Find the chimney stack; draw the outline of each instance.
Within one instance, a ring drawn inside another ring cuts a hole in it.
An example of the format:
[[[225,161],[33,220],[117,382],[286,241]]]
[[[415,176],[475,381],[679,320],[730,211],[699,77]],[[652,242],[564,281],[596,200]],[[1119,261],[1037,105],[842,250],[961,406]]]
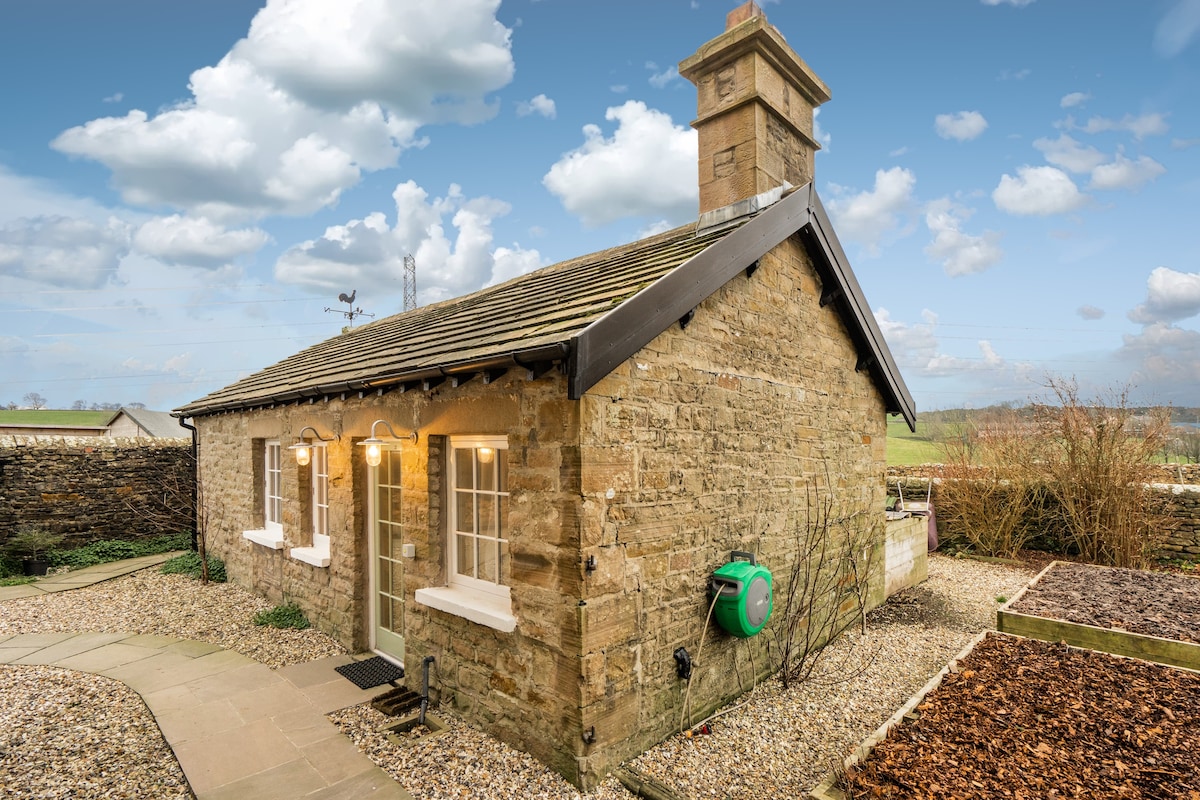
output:
[[[820,147],[813,137],[813,109],[830,99],[829,89],[795,53],[754,2],[748,2],[728,13],[725,32],[700,47],[697,52],[679,64],[679,73],[696,85],[698,92],[698,117],[692,124],[699,136],[700,214],[758,195],[786,183],[799,186],[812,180],[814,152]]]

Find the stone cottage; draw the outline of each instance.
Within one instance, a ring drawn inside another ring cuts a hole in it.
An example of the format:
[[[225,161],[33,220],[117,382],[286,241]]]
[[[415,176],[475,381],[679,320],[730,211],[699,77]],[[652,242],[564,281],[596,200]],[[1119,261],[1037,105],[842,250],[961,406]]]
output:
[[[779,577],[787,572],[807,483],[816,475],[883,537],[886,416],[897,413],[913,424],[915,408],[813,186],[813,108],[829,98],[828,90],[751,2],[731,13],[726,30],[679,66],[699,90],[699,221],[647,239],[563,262],[470,295],[382,319],[319,344],[173,412],[196,425],[209,548],[226,561],[230,578],[276,601],[296,600],[316,625],[356,651],[373,651],[412,666],[434,656],[433,683],[444,706],[552,766],[582,787],[592,787],[612,767],[678,729],[684,690],[672,653],[683,645],[695,652],[709,604],[709,577],[736,550],[750,551]],[[689,695],[693,709],[711,709],[743,690],[734,671],[765,673],[773,666],[768,634],[741,640],[712,630]]]

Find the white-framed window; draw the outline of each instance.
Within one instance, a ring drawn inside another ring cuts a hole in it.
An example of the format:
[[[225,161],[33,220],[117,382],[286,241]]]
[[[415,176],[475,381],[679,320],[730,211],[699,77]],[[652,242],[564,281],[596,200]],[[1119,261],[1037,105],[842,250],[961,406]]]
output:
[[[505,584],[508,571],[508,513],[507,442],[505,437],[451,437],[449,450],[448,581],[451,585],[509,598],[509,589]]]
[[[262,482],[260,486],[262,505],[261,528],[243,531],[243,538],[271,549],[282,549],[285,545],[283,526],[282,477],[282,449],[279,440],[257,440],[263,448],[255,454],[255,458],[261,458]]]
[[[323,442],[310,443],[310,482],[311,486],[310,501],[312,516],[312,545],[307,547],[297,547],[290,550],[291,557],[317,567],[328,567],[331,562],[329,526],[329,491],[328,452]]]
[[[282,466],[281,461],[282,455],[280,442],[276,440],[269,440],[265,442],[264,465],[264,527],[269,530],[276,529],[282,530]]]
[[[453,436],[448,439],[447,472],[446,585],[422,588],[415,591],[415,600],[422,604],[504,632],[514,632],[518,620],[513,616],[509,585],[508,506],[509,502],[507,440],[504,436]]]

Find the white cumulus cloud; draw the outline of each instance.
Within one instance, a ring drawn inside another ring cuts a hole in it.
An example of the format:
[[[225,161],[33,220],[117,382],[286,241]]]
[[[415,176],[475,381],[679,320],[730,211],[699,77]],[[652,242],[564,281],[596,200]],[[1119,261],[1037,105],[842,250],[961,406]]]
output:
[[[1152,271],[1147,281],[1147,299],[1129,312],[1128,316],[1131,321],[1146,325],[1157,323],[1168,323],[1188,318],[1200,314],[1200,273],[1185,273],[1176,271],[1167,267],[1158,267]]]
[[[935,129],[940,137],[947,139],[954,139],[960,141],[968,141],[979,137],[986,129],[988,124],[983,115],[976,111],[962,111],[951,114],[938,114],[935,119]]]
[[[49,215],[29,218],[18,218],[0,227],[0,273],[46,284],[84,289],[100,287],[114,277],[121,261],[129,252],[130,225],[115,217],[109,217],[104,223],[76,217]]]
[[[331,226],[317,239],[306,241],[287,250],[276,262],[275,275],[280,281],[335,293],[359,288],[363,295],[393,295],[401,290],[403,283],[403,263],[405,255],[413,255],[416,261],[418,295],[426,303],[452,297],[523,274],[542,265],[537,250],[494,246],[492,222],[510,211],[508,203],[488,197],[466,198],[456,184],[451,186],[445,197],[430,199],[427,192],[411,180],[398,185],[393,193],[396,210],[395,224],[390,226],[385,213],[375,212],[341,225]]]
[[[415,131],[431,122],[476,122],[495,114],[496,107],[486,96],[510,82],[514,71],[508,30],[494,18],[500,0],[444,0],[435,4],[413,1],[346,0],[333,6],[322,0],[269,0],[253,19],[249,32],[217,64],[191,73],[189,99],[152,115],[136,108],[122,117],[102,117],[63,132],[52,143],[58,151],[104,163],[127,202],[140,205],[164,205],[216,220],[280,213],[305,214],[333,203],[367,171],[391,167],[403,149],[420,144]]]
[[[1129,132],[1138,140],[1142,140],[1148,136],[1165,134],[1169,129],[1164,115],[1160,113],[1148,113],[1136,116],[1129,114],[1124,115],[1121,119],[1114,119],[1098,116],[1089,118],[1086,124],[1081,127],[1084,132],[1092,134],[1109,131]]]
[[[522,101],[518,103],[517,110],[518,116],[528,116],[535,113],[549,119],[554,119],[556,116],[556,106],[555,101],[544,94],[539,94],[528,101]]]
[[[207,267],[221,267],[237,257],[255,252],[268,242],[269,237],[262,229],[252,228],[229,230],[206,219],[173,215],[149,220],[139,228],[133,239],[135,250],[166,263]]]
[[[1072,92],[1062,97],[1060,101],[1060,107],[1065,108],[1069,108],[1079,106],[1091,98],[1090,94],[1082,92]]]
[[[1093,147],[1085,146],[1064,132],[1056,139],[1039,138],[1033,142],[1033,146],[1040,151],[1049,163],[1075,173],[1088,173],[1109,159],[1106,155]]]
[[[941,264],[947,275],[954,277],[982,272],[1000,261],[1004,251],[999,247],[1000,233],[986,230],[982,235],[972,235],[962,231],[961,227],[970,216],[972,211],[957,205],[946,197],[932,202],[927,206],[925,215],[926,225],[934,237],[925,250],[926,254]]]
[[[1106,312],[1104,310],[1090,304],[1086,304],[1077,308],[1077,314],[1082,318],[1086,320],[1097,320],[1103,318]]]
[[[899,167],[894,167],[887,170],[877,170],[873,189],[851,194],[842,187],[834,187],[836,195],[829,203],[829,208],[840,236],[861,243],[872,254],[878,254],[879,244],[885,235],[901,226],[903,214],[912,210],[914,189],[916,181],[915,175],[909,170]]]
[[[542,182],[563,204],[567,210],[579,216],[586,225],[596,226],[629,217],[652,216],[679,222],[696,216],[698,189],[696,174],[698,151],[695,130],[673,123],[669,115],[646,106],[643,102],[630,100],[622,105],[607,109],[605,119],[619,124],[613,135],[606,138],[599,125],[589,124],[583,128],[585,141],[580,147],[567,153],[549,169]]]
[[[1049,166],[1038,167],[1021,166],[1016,177],[1004,173],[992,195],[993,200],[998,209],[1011,214],[1026,216],[1045,216],[1067,212],[1077,209],[1088,201],[1087,195],[1081,193],[1068,175],[1055,167]]]
[[[1089,188],[1104,190],[1136,188],[1163,175],[1167,171],[1160,163],[1145,155],[1131,160],[1118,152],[1115,160],[1111,163],[1099,165],[1093,169]]]

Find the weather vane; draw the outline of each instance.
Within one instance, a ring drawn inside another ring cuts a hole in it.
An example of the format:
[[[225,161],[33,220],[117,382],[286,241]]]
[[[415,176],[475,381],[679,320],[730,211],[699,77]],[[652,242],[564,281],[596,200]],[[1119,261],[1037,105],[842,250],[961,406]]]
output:
[[[348,310],[344,310],[337,308],[326,307],[323,311],[338,313],[342,314],[350,323],[350,327],[352,327],[356,318],[365,316],[372,319],[375,315],[364,311],[361,307],[356,308],[354,304],[357,292],[355,288],[350,294],[340,293],[337,300],[345,303],[349,306]]]

